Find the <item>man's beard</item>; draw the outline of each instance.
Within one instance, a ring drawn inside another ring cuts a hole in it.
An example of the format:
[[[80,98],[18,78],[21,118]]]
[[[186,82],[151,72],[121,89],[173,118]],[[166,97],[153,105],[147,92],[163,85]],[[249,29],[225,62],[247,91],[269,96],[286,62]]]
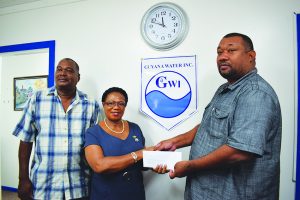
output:
[[[236,71],[231,68],[229,71],[225,72],[221,72],[220,68],[218,68],[219,72],[221,76],[229,81],[234,81],[238,80],[241,76],[239,75],[237,71]]]

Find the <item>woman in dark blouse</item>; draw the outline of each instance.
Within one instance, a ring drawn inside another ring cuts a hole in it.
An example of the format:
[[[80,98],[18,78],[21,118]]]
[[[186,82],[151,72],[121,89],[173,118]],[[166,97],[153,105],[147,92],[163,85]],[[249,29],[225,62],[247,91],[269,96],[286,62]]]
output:
[[[128,100],[127,92],[120,88],[114,87],[108,89],[103,93],[102,100],[105,116],[104,120],[99,122],[98,124],[88,129],[85,136],[85,155],[88,163],[93,170],[91,186],[91,199],[94,200],[145,200],[145,193],[142,172],[143,167],[142,162],[142,151],[145,150],[145,140],[140,127],[136,124],[122,119]],[[147,150],[153,150],[153,147],[148,147]]]

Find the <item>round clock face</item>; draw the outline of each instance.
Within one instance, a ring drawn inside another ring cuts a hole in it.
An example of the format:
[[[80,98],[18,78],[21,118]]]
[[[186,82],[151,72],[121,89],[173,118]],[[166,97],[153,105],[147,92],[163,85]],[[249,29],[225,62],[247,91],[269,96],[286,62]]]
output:
[[[176,5],[171,3],[161,3],[153,6],[146,12],[142,20],[141,27],[142,36],[147,43],[152,47],[159,50],[168,50],[174,48],[180,44],[184,39],[187,33],[188,27],[187,17],[182,9]]]

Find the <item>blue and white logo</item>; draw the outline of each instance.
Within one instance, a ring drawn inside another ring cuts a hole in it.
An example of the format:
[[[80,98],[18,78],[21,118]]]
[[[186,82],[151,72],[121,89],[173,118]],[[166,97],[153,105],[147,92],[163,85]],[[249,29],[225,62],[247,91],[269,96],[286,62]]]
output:
[[[157,115],[161,117],[168,118],[172,118],[177,116],[181,114],[186,110],[190,103],[192,94],[190,85],[186,78],[182,75],[176,72],[172,71],[165,71],[159,73],[152,77],[147,86],[145,92],[146,94],[145,99],[148,106],[151,111]]]
[[[158,123],[168,130],[170,130],[194,114],[197,110],[197,83],[196,56],[178,56],[176,57],[146,58],[142,59],[141,66],[141,106],[140,110],[145,114],[153,119]]]

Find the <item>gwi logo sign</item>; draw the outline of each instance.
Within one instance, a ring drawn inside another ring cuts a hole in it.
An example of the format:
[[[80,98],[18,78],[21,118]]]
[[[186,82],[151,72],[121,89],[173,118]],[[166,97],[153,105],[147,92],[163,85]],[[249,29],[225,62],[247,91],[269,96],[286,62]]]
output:
[[[152,118],[161,125],[168,130],[173,128],[180,123],[192,115],[197,110],[196,63],[196,56],[183,56],[179,57],[153,58],[142,59],[142,80],[141,103],[141,111]]]
[[[159,73],[152,77],[147,86],[145,91],[146,95],[145,98],[147,105],[152,112],[157,115],[161,117],[168,118],[172,118],[178,116],[184,112],[190,103],[191,99],[191,94],[192,94],[190,85],[186,78],[180,74],[176,72],[172,71],[165,71]]]

